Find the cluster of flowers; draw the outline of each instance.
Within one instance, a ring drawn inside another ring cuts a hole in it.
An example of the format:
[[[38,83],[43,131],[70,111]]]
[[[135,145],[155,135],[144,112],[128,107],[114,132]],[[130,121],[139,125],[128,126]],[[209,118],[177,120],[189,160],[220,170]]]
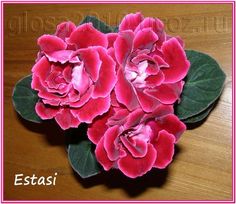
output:
[[[174,145],[187,127],[174,114],[173,104],[180,99],[180,95],[183,89],[184,83],[183,79],[188,72],[190,64],[186,57],[181,39],[166,35],[163,24],[159,19],[151,18],[145,18],[139,13],[126,15],[120,23],[118,33],[111,33],[105,34],[95,29],[91,23],[86,23],[77,27],[71,22],[65,22],[58,25],[55,35],[43,35],[38,40],[40,50],[36,63],[32,69],[32,88],[37,91],[40,99],[35,108],[38,115],[43,119],[55,119],[62,129],[75,128],[81,123],[88,123],[88,137],[96,146],[95,154],[98,161],[105,169],[118,168],[127,176],[133,178],[141,176],[153,168],[164,168],[171,162],[174,152]]]

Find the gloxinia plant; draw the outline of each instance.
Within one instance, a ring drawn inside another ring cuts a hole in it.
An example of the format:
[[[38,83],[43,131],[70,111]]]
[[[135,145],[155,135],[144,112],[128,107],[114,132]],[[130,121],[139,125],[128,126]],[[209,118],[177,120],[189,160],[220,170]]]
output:
[[[131,178],[135,178],[144,175],[153,168],[164,169],[171,163],[174,153],[174,147],[185,130],[187,124],[200,122],[207,117],[221,93],[225,79],[225,75],[215,60],[205,54],[191,50],[184,50],[184,44],[180,37],[172,37],[165,33],[163,22],[156,18],[144,18],[141,13],[127,14],[118,27],[112,27],[94,17],[88,16],[77,26],[71,22],[64,22],[58,25],[54,35],[44,35],[38,38],[38,44],[40,48],[35,64],[32,69],[32,74],[24,78],[17,83],[13,91],[13,103],[16,110],[24,119],[38,123],[48,119],[54,119],[62,129],[66,131],[66,136],[77,137],[71,130],[79,129],[82,124],[86,124],[86,138],[68,145],[68,158],[74,170],[83,178],[89,177],[97,174],[102,170],[119,169],[122,173]]]

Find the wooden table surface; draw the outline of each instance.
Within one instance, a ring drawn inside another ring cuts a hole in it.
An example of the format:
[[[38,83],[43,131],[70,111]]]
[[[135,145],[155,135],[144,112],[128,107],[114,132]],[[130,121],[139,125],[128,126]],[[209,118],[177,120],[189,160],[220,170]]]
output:
[[[232,196],[232,157],[231,150],[232,144],[231,140],[232,90],[232,34],[232,4],[209,4],[193,5],[187,4],[183,5],[175,4],[119,4],[115,5],[107,4],[42,5],[19,5],[9,4],[4,6],[4,116],[4,199],[9,200],[43,200],[47,199],[62,200],[230,200]],[[65,140],[63,133],[54,122],[38,125],[22,120],[13,109],[11,97],[14,84],[24,76],[30,74],[38,49],[36,41],[39,36],[45,33],[54,33],[56,25],[63,20],[70,20],[77,24],[87,15],[94,15],[112,25],[116,25],[126,13],[140,11],[146,16],[160,17],[166,24],[166,30],[168,34],[182,37],[185,43],[186,49],[193,49],[207,53],[215,58],[219,63],[227,76],[223,93],[218,104],[210,116],[202,125],[194,129],[186,131],[177,145],[174,161],[166,170],[158,171],[153,171],[140,179],[134,180],[129,179],[115,171],[84,180],[80,179],[73,171],[68,162],[64,144]],[[14,175],[21,173],[28,175],[46,176],[53,175],[57,172],[56,186],[14,186]]]

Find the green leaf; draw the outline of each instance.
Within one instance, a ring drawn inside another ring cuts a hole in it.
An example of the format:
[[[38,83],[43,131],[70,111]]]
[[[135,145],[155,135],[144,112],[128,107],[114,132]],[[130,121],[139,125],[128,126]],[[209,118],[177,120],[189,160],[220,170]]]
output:
[[[191,64],[188,74],[185,79],[185,84],[184,89],[181,96],[181,102],[175,106],[175,114],[182,120],[192,117],[202,112],[212,105],[220,95],[222,91],[224,82],[226,77],[225,73],[223,72],[218,64],[213,58],[206,54],[191,50],[186,50],[187,57]]]
[[[193,123],[195,123],[199,122],[203,120],[209,115],[215,104],[211,104],[213,105],[210,105],[207,109],[200,113],[194,116],[188,118],[184,120],[182,121],[187,124],[188,122],[188,124]]]
[[[19,114],[21,117],[29,121],[38,123],[42,122],[42,121],[36,113],[35,110],[35,106],[39,99],[36,91],[31,88],[31,86],[32,76],[30,75],[18,81],[14,88],[13,93],[12,100],[13,98],[13,104],[15,108],[15,109]]]
[[[119,26],[112,26],[112,28],[113,32],[117,33],[119,30]]]
[[[93,16],[86,16],[80,23],[80,25],[86,23],[91,22],[95,28],[103,33],[105,33],[118,32],[116,31],[117,27],[112,27],[108,25],[102,21]]]
[[[100,173],[101,169],[92,150],[92,146],[91,142],[87,140],[83,140],[76,144],[69,144],[68,149],[68,154],[69,160],[73,169],[83,178],[87,178],[95,175],[99,173]]]

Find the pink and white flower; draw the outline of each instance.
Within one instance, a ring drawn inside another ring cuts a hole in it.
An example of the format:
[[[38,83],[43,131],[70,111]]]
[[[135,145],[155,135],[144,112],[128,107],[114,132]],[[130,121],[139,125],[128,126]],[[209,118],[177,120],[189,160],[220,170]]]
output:
[[[89,125],[88,132],[88,137],[96,146],[95,154],[98,161],[103,167],[107,171],[113,168],[119,169],[121,171],[127,176],[131,178],[135,178],[143,175],[153,168],[163,169],[171,162],[174,152],[174,145],[178,140],[182,133],[185,131],[186,127],[173,113],[173,105],[164,105],[160,103],[159,104],[152,113],[146,113],[140,108],[137,109],[131,112],[124,108],[118,106],[116,107],[112,107],[107,113],[102,116],[97,117],[93,123]]]
[[[118,80],[114,90],[118,101],[127,107],[131,111],[141,107],[146,112],[152,112],[160,102],[164,104],[174,104],[179,98],[183,88],[184,83],[183,79],[186,75],[189,69],[190,64],[186,57],[181,39],[167,36],[164,31],[164,25],[159,19],[151,18],[145,18],[139,13],[134,14],[129,14],[124,17],[120,25],[118,34],[111,34],[108,36],[109,44],[109,53],[117,63],[117,74]]]
[[[35,108],[38,115],[43,119],[49,119],[54,118],[63,130],[72,127],[76,127],[82,122],[91,123],[95,117],[103,114],[109,110],[110,106],[110,94],[117,80],[114,61],[107,53],[108,40],[106,35],[97,30],[89,23],[76,27],[71,21],[58,25],[55,35],[43,35],[38,40],[38,44],[41,49],[38,59],[32,69],[32,88],[38,91],[38,95],[40,99]]]

